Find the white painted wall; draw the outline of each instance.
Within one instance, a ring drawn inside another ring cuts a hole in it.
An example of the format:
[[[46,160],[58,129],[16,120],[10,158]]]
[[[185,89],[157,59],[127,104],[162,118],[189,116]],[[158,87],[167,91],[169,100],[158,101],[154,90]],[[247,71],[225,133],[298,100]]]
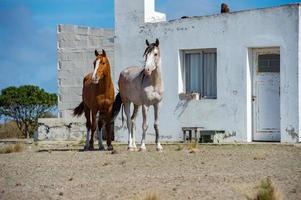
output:
[[[162,60],[163,78],[165,85],[165,91],[160,118],[160,127],[163,140],[182,140],[181,126],[202,126],[207,129],[218,130],[225,130],[227,134],[236,133],[236,136],[225,139],[225,141],[231,141],[250,142],[252,138],[251,87],[251,79],[249,70],[249,53],[252,48],[265,47],[280,47],[281,53],[281,142],[296,142],[287,132],[299,132],[300,128],[300,103],[298,77],[300,62],[298,47],[299,31],[299,5],[295,4],[286,6],[237,12],[227,14],[207,16],[156,23],[144,23],[143,19],[150,19],[150,15],[145,18],[145,11],[141,0],[123,1],[125,0],[115,0],[115,62],[116,66],[115,84],[118,79],[118,73],[128,66],[133,65],[142,65],[143,61],[142,55],[145,48],[145,38],[154,41],[156,37],[160,39],[160,43]],[[184,102],[179,100],[178,94],[183,91],[180,66],[180,50],[187,49],[202,49],[205,48],[217,48],[217,100],[204,100]],[[127,141],[127,129],[117,130],[116,136],[118,140]],[[153,118],[149,118],[150,125],[148,139],[153,141],[154,131],[152,127]],[[141,137],[141,118],[137,123],[138,142]],[[153,3],[153,0],[144,0],[144,2]],[[117,126],[122,122],[116,122]]]
[[[298,26],[299,28],[298,32],[299,31],[298,48],[298,75],[299,91],[299,117],[298,115],[299,123],[299,127],[298,131],[299,135],[299,142],[301,142],[301,116],[300,118],[301,114],[301,100],[300,96],[301,92],[301,34],[300,36],[301,30],[301,20],[300,22],[301,16],[301,5],[299,5],[299,17],[298,22],[299,22]]]

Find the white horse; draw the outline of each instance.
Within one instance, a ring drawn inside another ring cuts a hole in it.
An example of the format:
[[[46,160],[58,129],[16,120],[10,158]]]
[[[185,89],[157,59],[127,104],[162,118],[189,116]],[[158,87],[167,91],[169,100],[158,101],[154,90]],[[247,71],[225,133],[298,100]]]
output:
[[[148,128],[147,119],[147,113],[150,106],[154,106],[154,127],[156,135],[156,149],[161,152],[163,149],[159,141],[159,116],[160,104],[163,97],[163,83],[161,75],[161,62],[159,45],[159,41],[157,38],[155,43],[149,44],[148,40],[146,40],[147,49],[146,47],[143,57],[145,57],[145,64],[144,68],[138,67],[129,67],[120,73],[119,81],[118,81],[120,97],[124,106],[125,113],[127,118],[128,138],[128,148],[131,152],[137,149],[135,138],[135,122],[139,108],[142,106],[143,122],[142,127],[143,131],[140,150],[144,151],[146,150],[145,141],[146,132]],[[134,106],[134,110],[132,116],[130,116],[130,106],[132,102]]]

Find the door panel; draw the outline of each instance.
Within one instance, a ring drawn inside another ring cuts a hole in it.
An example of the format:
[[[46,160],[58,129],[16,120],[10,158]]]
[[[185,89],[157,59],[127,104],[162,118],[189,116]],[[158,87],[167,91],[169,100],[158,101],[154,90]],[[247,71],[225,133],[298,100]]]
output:
[[[271,49],[257,49],[253,50],[253,64],[254,62],[253,71],[253,134],[253,140],[258,141],[280,141],[280,53],[279,48],[275,48]]]
[[[266,131],[279,131],[280,129],[280,123],[279,119],[280,113],[280,108],[279,87],[277,83],[267,83],[262,81],[257,83],[257,116],[258,116],[257,121],[257,131],[261,132]]]

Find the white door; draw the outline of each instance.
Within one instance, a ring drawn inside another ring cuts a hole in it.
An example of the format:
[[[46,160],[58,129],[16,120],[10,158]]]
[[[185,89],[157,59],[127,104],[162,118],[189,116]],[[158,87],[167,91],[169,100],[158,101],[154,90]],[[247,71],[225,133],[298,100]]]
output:
[[[253,110],[253,141],[280,141],[280,52],[279,48],[269,48],[267,49],[253,49],[253,88],[252,92]]]

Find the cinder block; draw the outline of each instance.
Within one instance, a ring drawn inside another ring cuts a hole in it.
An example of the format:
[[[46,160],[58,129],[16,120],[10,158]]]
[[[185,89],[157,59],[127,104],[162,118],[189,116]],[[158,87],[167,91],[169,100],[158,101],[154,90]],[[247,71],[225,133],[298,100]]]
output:
[[[68,32],[73,33],[75,31],[75,27],[77,26],[71,25],[64,25],[60,24],[59,26],[58,24],[58,29],[57,27],[58,33],[63,33]]]
[[[86,36],[78,35],[74,35],[66,33],[61,33],[63,34],[59,34],[59,47],[62,48],[74,48],[78,47],[80,48],[84,48],[88,47],[88,38]]]
[[[75,30],[75,34],[88,35],[89,33],[89,29],[91,28],[82,26],[77,26]]]
[[[82,87],[83,85],[83,78],[79,77],[70,76],[68,77],[63,77],[59,79],[59,86],[62,87],[71,87],[69,86],[78,87]]]

